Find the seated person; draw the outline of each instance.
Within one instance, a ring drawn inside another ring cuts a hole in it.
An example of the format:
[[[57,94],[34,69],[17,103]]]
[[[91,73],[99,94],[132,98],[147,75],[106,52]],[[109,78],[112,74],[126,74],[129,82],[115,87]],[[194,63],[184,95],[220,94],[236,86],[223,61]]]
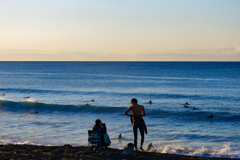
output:
[[[93,128],[91,129],[94,131],[98,131],[100,130],[102,134],[101,138],[102,142],[102,146],[106,148],[108,148],[108,146],[109,146],[111,142],[107,133],[107,129],[105,123],[102,123],[100,119],[97,119],[95,122],[95,124]]]
[[[132,154],[133,155],[137,153],[135,152],[134,151],[134,144],[132,143],[128,143],[124,149],[123,154]]]

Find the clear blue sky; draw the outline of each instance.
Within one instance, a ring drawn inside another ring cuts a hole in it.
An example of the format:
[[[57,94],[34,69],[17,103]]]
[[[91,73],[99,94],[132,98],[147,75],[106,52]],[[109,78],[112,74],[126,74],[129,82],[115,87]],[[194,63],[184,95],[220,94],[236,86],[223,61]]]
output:
[[[0,0],[0,61],[8,60],[17,61],[37,61],[41,60],[48,61],[134,61],[240,61],[240,0],[149,0],[123,0],[119,1],[107,0],[44,0],[37,1],[28,0]]]

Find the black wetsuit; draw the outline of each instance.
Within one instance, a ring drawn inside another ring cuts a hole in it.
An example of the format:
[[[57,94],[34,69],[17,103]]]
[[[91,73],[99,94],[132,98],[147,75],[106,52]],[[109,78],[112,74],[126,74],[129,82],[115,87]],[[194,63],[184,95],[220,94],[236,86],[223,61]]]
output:
[[[144,142],[144,130],[143,119],[139,117],[134,117],[133,115],[132,119],[133,121],[133,125],[132,123],[133,127],[134,141],[134,145],[137,150],[137,130],[139,127],[139,129],[141,136],[141,148]]]

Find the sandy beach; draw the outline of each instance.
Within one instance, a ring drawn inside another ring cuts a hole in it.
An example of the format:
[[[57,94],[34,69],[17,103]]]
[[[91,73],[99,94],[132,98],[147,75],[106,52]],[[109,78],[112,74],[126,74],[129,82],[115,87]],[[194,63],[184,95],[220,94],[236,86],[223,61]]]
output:
[[[110,149],[104,149],[97,151],[92,151],[87,148],[89,147],[83,146],[74,146],[74,147],[69,145],[59,146],[45,146],[23,145],[0,145],[0,159],[3,160],[7,160],[11,159],[14,160],[16,159],[21,160],[36,159],[51,160],[55,159],[68,160],[87,159],[85,160],[92,159],[126,159],[149,160],[157,159],[166,160],[230,160],[230,158],[213,158],[193,157],[176,155],[168,154],[161,154],[150,152],[138,152],[137,155],[126,155],[122,154],[123,150],[108,148]]]

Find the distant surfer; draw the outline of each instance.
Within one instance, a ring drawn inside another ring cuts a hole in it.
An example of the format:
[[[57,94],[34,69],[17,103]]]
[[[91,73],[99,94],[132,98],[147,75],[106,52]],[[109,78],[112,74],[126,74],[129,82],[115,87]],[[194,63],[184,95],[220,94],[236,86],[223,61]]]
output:
[[[89,106],[88,102],[85,106]]]
[[[90,100],[93,102],[94,102],[94,99]]]
[[[1,94],[1,96],[5,96],[5,94]]]
[[[207,117],[203,117],[206,118],[213,118],[214,116],[212,113],[211,115]]]
[[[152,101],[150,99],[149,104],[152,104]]]
[[[27,99],[31,97],[29,96],[27,97],[22,97]]]
[[[211,115],[206,118],[213,118],[214,116],[212,113]]]
[[[38,114],[38,111],[34,112],[35,113],[31,112],[31,114]]]
[[[195,110],[197,108],[194,107],[191,109]]]
[[[184,108],[188,108],[190,106],[184,105]]]
[[[190,103],[186,102],[185,105],[188,105]]]

